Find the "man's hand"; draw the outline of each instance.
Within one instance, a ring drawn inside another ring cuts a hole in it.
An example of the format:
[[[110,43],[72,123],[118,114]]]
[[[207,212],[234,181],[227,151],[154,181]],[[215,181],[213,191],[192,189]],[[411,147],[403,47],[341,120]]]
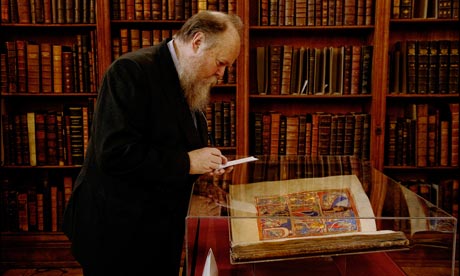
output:
[[[224,169],[218,169],[221,164],[226,164],[228,161],[226,157],[222,155],[221,151],[216,148],[207,147],[188,152],[189,157],[190,161],[190,174],[203,174],[208,173],[211,175],[220,175],[224,173],[232,171],[233,167],[228,167]]]

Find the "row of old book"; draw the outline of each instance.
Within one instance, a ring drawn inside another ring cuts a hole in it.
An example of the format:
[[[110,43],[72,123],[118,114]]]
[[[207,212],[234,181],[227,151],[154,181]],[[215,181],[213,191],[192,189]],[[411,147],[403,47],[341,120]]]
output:
[[[390,166],[400,166],[437,167],[458,166],[459,162],[458,150],[459,146],[459,103],[439,104],[418,103],[408,105],[403,115],[392,114],[387,118],[386,142],[387,146],[386,157],[386,164]]]
[[[211,10],[229,13],[236,13],[236,0],[113,0],[111,4],[112,16],[112,20],[186,20],[192,15],[202,10]]]
[[[391,17],[395,19],[407,19],[418,18],[425,19],[429,18],[448,19],[459,19],[459,10],[460,6],[459,4],[459,0],[392,0],[391,13]]]
[[[391,57],[390,62],[391,71],[390,76],[390,94],[452,94],[459,93],[460,77],[460,56],[459,52],[460,40],[408,40],[406,41],[399,41],[394,44],[390,53]]]
[[[267,95],[358,95],[371,93],[371,75],[373,47],[369,45],[360,46],[356,45],[317,48],[309,47],[297,47],[290,45],[268,45],[255,48],[253,69],[256,87],[251,88],[252,94]]]
[[[71,176],[65,175],[61,176],[55,175],[40,175],[36,177],[26,177],[22,176],[10,177],[2,177],[0,180],[0,231],[5,232],[10,232],[27,231],[31,232],[35,231],[56,232],[61,231],[62,219],[64,208],[70,197],[73,186],[73,180]]]
[[[54,166],[77,165],[83,164],[83,160],[90,134],[91,119],[94,107],[93,98],[88,105],[69,105],[64,107],[62,111],[53,110],[39,111],[5,114],[2,115],[2,125],[3,165],[28,166]]]
[[[96,9],[95,6],[97,0],[1,0],[1,23],[8,23],[31,24],[95,24]]]
[[[407,193],[401,189],[393,189],[393,193],[388,194],[389,197],[385,200],[385,204],[395,218],[393,222],[394,229],[406,232],[412,232],[417,223],[422,224],[428,231],[438,231],[448,233],[454,228],[452,220],[447,217],[446,213],[458,219],[459,215],[459,210],[458,208],[460,199],[459,194],[459,179],[446,177],[437,180],[425,179],[404,179],[399,183],[404,187],[417,195],[411,199],[402,200]],[[403,218],[411,215],[408,204],[412,204],[416,206],[419,213],[419,219],[411,221]],[[422,217],[438,217],[437,219],[425,220],[421,220]],[[425,204],[424,200],[430,203]],[[431,208],[435,206],[438,208]]]
[[[112,55],[114,59],[118,58],[120,55],[146,47],[160,44],[164,40],[173,36],[179,29],[163,28],[154,28],[156,29],[148,28],[143,29],[133,28],[122,28],[119,30],[119,34],[112,37]]]
[[[49,93],[95,93],[98,84],[97,57],[95,43],[95,31],[88,35],[78,35],[75,37],[76,43],[69,45],[46,43],[39,43],[24,40],[6,41],[2,47],[0,53],[0,88],[2,93],[30,93],[36,94],[40,93],[44,94]]]
[[[459,203],[460,199],[459,194],[459,179],[447,178],[436,182],[424,179],[412,179],[404,180],[400,183],[403,185],[441,209],[454,216],[458,219],[459,211]]]
[[[208,145],[216,146],[221,147],[236,147],[236,103],[234,99],[227,101],[216,101],[212,102],[207,105],[206,110],[205,116],[207,121],[208,131]]]
[[[126,53],[146,47],[157,45],[162,41],[173,36],[178,29],[160,28],[151,29],[153,28],[144,29],[120,28],[118,36],[112,36],[112,56],[114,60]],[[236,84],[236,68],[234,64],[228,66],[223,77],[218,80],[218,84]]]
[[[309,155],[313,156],[326,155],[353,155],[366,160],[369,158],[370,124],[370,114],[362,113],[335,114],[327,112],[318,112],[295,115],[285,115],[280,112],[274,111],[268,112],[252,112],[251,117],[253,128],[251,135],[252,152],[257,155]]]
[[[3,165],[9,165],[41,166],[48,165],[54,166],[75,165],[81,165],[89,137],[92,116],[95,103],[95,99],[91,97],[89,105],[74,105],[66,106],[62,112],[53,110],[19,113],[2,115],[3,149]],[[235,99],[228,101],[216,101],[207,105],[205,117],[208,123],[208,144],[223,147],[236,147],[236,110]]]
[[[374,0],[283,0],[259,0],[259,26],[335,26],[372,25],[374,21]]]
[[[371,168],[369,163],[353,155],[320,155],[316,156],[308,155],[254,155],[259,159],[255,162],[247,163],[248,168],[246,171],[247,175],[243,178],[249,183],[264,181],[271,181],[293,179],[323,177],[341,175],[356,175],[363,185],[365,191],[369,190],[370,172]],[[222,203],[226,202],[230,184],[241,184],[239,179],[232,179],[236,174],[225,174],[222,176],[213,176],[205,175],[199,178],[195,184],[193,193],[215,199]],[[241,174],[236,176],[240,178]],[[228,158],[233,159],[229,155]]]

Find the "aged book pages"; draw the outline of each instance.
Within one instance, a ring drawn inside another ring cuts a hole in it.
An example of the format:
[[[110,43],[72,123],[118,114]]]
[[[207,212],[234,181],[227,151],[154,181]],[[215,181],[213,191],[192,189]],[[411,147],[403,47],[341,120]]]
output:
[[[229,195],[231,242],[231,262],[236,263],[253,262],[271,260],[312,256],[402,248],[409,246],[409,242],[404,233],[387,230],[377,230],[373,211],[369,200],[363,189],[359,179],[354,175],[344,175],[316,178],[310,178],[261,182],[243,185],[230,185]]]

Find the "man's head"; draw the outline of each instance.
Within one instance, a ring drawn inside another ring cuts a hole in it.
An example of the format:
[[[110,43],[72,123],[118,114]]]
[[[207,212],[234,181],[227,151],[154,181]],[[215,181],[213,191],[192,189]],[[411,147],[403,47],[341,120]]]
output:
[[[221,12],[203,11],[192,16],[174,36],[175,47],[179,62],[178,72],[180,81],[189,105],[192,110],[204,110],[208,102],[210,89],[212,85],[216,84],[217,80],[223,77],[226,67],[233,64],[239,54],[241,37],[240,36],[243,26],[240,18],[235,15],[229,15]]]

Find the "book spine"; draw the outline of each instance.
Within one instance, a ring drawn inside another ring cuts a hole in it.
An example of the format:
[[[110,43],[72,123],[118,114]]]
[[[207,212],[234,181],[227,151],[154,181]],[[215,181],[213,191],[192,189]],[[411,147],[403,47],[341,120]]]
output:
[[[27,93],[27,42],[24,40],[17,40],[16,43],[17,66],[17,86],[18,90],[16,90],[20,93]]]
[[[460,104],[458,103],[450,103],[449,105],[451,116],[451,137],[450,141],[451,145],[450,152],[451,152],[450,165],[454,167],[460,166],[459,165],[459,137],[460,121],[459,123],[460,117]]]
[[[27,131],[28,135],[29,155],[29,161],[31,166],[36,166],[37,164],[37,160],[36,141],[36,137],[35,126],[36,128],[35,119],[35,113],[33,112],[28,112],[27,115]]]
[[[417,64],[415,72],[416,76],[416,93],[421,94],[426,94],[428,87],[428,77],[429,55],[429,41],[418,41],[416,51],[416,64]]]
[[[44,197],[43,193],[38,193],[36,194],[37,208],[37,231],[44,231]]]
[[[332,116],[333,115],[328,113],[324,113],[319,115],[318,122],[319,127],[318,128],[318,154],[321,155],[329,155],[330,147]]]
[[[58,230],[58,191],[57,186],[52,185],[50,188],[50,209],[51,227],[51,231],[53,232],[57,232]]]
[[[440,94],[445,94],[449,93],[449,60],[450,42],[447,40],[441,40],[437,43],[439,44],[439,48],[438,61],[439,63],[437,75],[438,75],[438,90]]]
[[[279,125],[278,144],[278,153],[274,153],[274,155],[286,155],[286,151],[287,137],[286,139],[287,133],[287,119],[285,115],[281,114],[280,118],[279,119]]]
[[[53,74],[52,61],[53,63],[52,55],[51,44],[47,43],[42,43],[40,46],[40,58],[41,64],[40,62],[41,70],[41,92],[44,93],[52,93],[53,91]]]
[[[14,160],[15,156],[15,142],[14,144],[15,134],[13,128],[13,116],[10,115],[6,113],[5,114],[1,114],[2,140],[3,157],[2,161],[4,165],[13,165],[15,164]]]
[[[282,78],[281,68],[282,46],[278,45],[270,45],[269,48],[269,59],[270,57],[269,65],[270,79],[269,77],[270,83],[270,87],[269,94],[274,95],[279,95],[281,90],[281,76]]]
[[[69,119],[69,123],[70,123],[69,127],[70,143],[70,154],[73,165],[79,165],[83,164],[84,150],[84,141],[83,118],[83,106],[67,106],[67,112]]]
[[[296,155],[298,154],[299,132],[299,116],[295,115],[291,115],[293,116],[286,116],[286,155]]]
[[[262,141],[263,151],[263,155],[270,155],[271,145],[271,114],[269,113],[264,113],[263,116],[263,122],[262,127],[263,125],[262,134]]]
[[[28,188],[27,193],[28,223],[28,227],[30,231],[36,231],[37,229],[37,204],[36,191],[36,187],[33,186]]]
[[[259,26],[268,26],[270,22],[269,21],[269,0],[260,0],[259,3],[258,18]]]
[[[307,24],[307,0],[296,0],[298,1],[294,1],[295,5],[293,8],[294,12],[294,25],[297,26],[306,26]]]
[[[344,114],[336,114],[337,120],[336,142],[336,146],[335,155],[344,155],[345,131],[345,119],[346,119]]]
[[[336,114],[332,114],[330,129],[329,151],[328,155],[335,155],[337,150],[337,136],[338,128],[337,130],[338,124],[338,115]]]
[[[17,58],[17,54],[16,45],[15,41],[6,41],[7,56],[6,60],[7,62],[7,89],[9,93],[14,93],[18,92],[18,75]]]
[[[63,79],[62,58],[62,45],[52,45],[53,68],[53,92],[56,93],[62,93],[63,91]]]
[[[0,53],[0,93],[4,93],[4,94],[8,93],[8,73],[7,58],[7,54],[5,53]]]
[[[359,25],[364,25],[365,23],[365,1],[367,0],[357,0],[356,3],[356,24]]]
[[[28,129],[27,116],[24,112],[20,114],[14,115],[14,124],[13,128],[16,135],[15,141],[16,163],[18,165],[30,165],[29,141],[28,134]]]
[[[448,166],[449,164],[449,121],[443,119],[440,123],[440,137],[439,141],[440,147],[439,145],[440,159],[439,157],[440,166]]]
[[[456,40],[451,40],[450,43],[449,67],[449,90],[448,90],[450,94],[454,94],[459,93],[460,73],[460,55],[459,51],[460,47],[460,41]]]
[[[278,1],[280,0],[268,0],[269,2],[269,25],[272,26],[277,26],[279,22],[278,22],[279,8]]]
[[[297,149],[297,153],[300,157],[301,156],[306,154],[306,143],[307,119],[307,115],[305,114],[299,114],[298,117],[298,128]]]
[[[427,167],[427,149],[428,145],[427,141],[428,131],[428,104],[416,104],[417,120],[416,146],[417,150],[417,166],[422,167]]]
[[[289,95],[291,91],[290,90],[290,85],[291,75],[292,65],[293,47],[289,45],[283,45],[283,48],[281,62],[281,75],[280,94],[283,95]]]
[[[141,29],[131,29],[129,30],[130,34],[130,47],[131,51],[135,51],[139,49],[140,49],[141,45],[140,30]]]
[[[213,124],[214,134],[214,139],[215,146],[224,146],[223,141],[224,143],[223,132],[223,109],[222,102],[218,101],[213,103],[213,120],[214,126]]]
[[[343,25],[349,25],[347,26],[353,25],[357,25],[357,5],[356,0],[344,0],[344,4],[343,19],[344,20]]]
[[[40,45],[36,44],[29,43],[26,45],[27,61],[27,89],[28,93],[32,93],[35,94],[40,93],[40,89],[41,85],[40,82],[41,78],[40,73]]]
[[[235,147],[236,145],[236,129],[237,131],[236,124],[236,101],[235,99],[231,99],[230,102],[230,145],[231,147]]]
[[[355,95],[360,94],[360,86],[361,74],[362,56],[361,51],[362,53],[362,47],[357,45],[353,45],[352,48],[352,53],[351,72],[350,94]]]
[[[46,159],[48,165],[58,165],[58,144],[57,121],[57,113],[54,111],[48,111],[45,117],[46,135]]]
[[[312,114],[306,114],[305,133],[305,155],[309,156],[313,155],[312,152],[312,127],[313,121]]]
[[[74,55],[72,49],[69,47],[63,46],[62,49],[62,85],[63,83],[62,93],[73,93],[77,90],[75,90],[74,79]]]
[[[271,112],[270,115],[271,117],[270,122],[270,155],[278,155],[279,153],[280,130],[281,113],[277,112]]]
[[[427,93],[431,94],[435,94],[439,93],[438,78],[439,78],[438,73],[439,60],[438,41],[431,41],[430,40],[429,45],[428,71],[427,82],[428,82],[427,87]]]
[[[65,133],[65,129],[64,116],[62,111],[58,111],[60,112],[56,112],[56,118],[57,150],[57,157],[58,165],[63,167],[66,163],[66,157],[65,140],[66,142]]]
[[[40,111],[36,111],[38,112],[35,112],[35,135],[36,161],[39,166],[47,165],[47,149],[46,134],[45,113]]]
[[[231,134],[231,128],[230,101],[222,101],[222,129],[222,137],[223,143],[222,143],[224,147],[228,147],[230,146]]]
[[[360,86],[361,86],[360,93],[363,94],[370,94],[372,90],[371,85],[372,79],[371,81],[372,71],[372,63],[373,47],[370,45],[364,45],[366,46],[362,46],[362,55],[361,59],[362,61],[361,70],[360,75],[361,73]]]
[[[413,94],[417,93],[417,43],[419,42],[412,40],[406,42],[407,67],[406,71],[407,79],[407,93]]]
[[[15,0],[17,1],[18,23],[23,24],[28,24],[32,23],[31,14],[31,8],[30,3],[32,3],[28,0]]]
[[[439,166],[438,152],[439,142],[438,132],[439,128],[439,110],[435,110],[428,113],[427,132],[427,166]]]
[[[28,206],[27,208],[28,203],[27,198],[27,193],[25,192],[19,192],[17,195],[17,200],[18,208],[17,206],[18,213],[19,231],[29,231]]]
[[[251,130],[251,137],[252,137],[251,141],[253,141],[252,146],[252,151],[256,156],[259,155],[263,155],[263,144],[262,146],[263,138],[263,132],[262,134],[263,126],[263,114],[260,112],[251,112],[250,115],[251,121],[253,126],[254,126]]]
[[[370,135],[371,131],[370,130],[371,126],[370,115],[369,113],[365,113],[364,116],[363,124],[362,149],[362,154],[361,156],[362,160],[369,160],[370,156]]]
[[[9,1],[1,1],[0,4],[0,22],[3,23],[10,23],[11,18],[10,17],[10,13],[9,9],[10,9]]]
[[[348,45],[344,46],[344,59],[343,80],[343,95],[350,95],[351,93],[352,63],[352,47],[351,45]]]
[[[412,18],[413,11],[412,10],[412,0],[400,0],[400,14],[399,18],[404,19],[408,19]]]

